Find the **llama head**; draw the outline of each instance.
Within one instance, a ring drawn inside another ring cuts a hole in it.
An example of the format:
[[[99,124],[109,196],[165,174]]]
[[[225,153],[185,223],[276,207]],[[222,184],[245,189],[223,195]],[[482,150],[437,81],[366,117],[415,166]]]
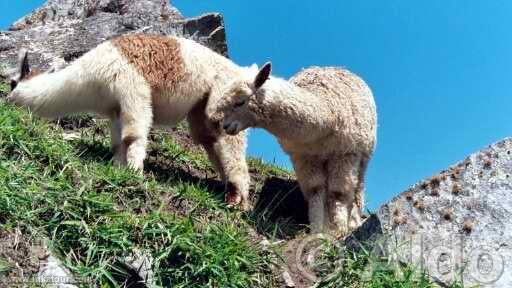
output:
[[[260,94],[263,84],[269,79],[271,72],[271,63],[267,62],[259,71],[255,65],[246,69],[245,77],[237,79],[225,87],[220,89],[220,97],[211,97],[216,99],[215,103],[209,105],[208,110],[209,118],[216,123],[221,124],[223,129],[227,134],[234,135],[245,129],[254,125],[257,119],[257,115],[254,108],[257,107],[257,94]]]

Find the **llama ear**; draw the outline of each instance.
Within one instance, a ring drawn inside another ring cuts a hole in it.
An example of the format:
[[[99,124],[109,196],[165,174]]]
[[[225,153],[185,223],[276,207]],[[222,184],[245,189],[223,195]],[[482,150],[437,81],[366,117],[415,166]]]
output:
[[[21,49],[19,53],[18,64],[18,72],[17,70],[18,75],[19,75],[17,80],[20,81],[24,79],[30,72],[30,67],[28,61],[28,51],[25,49]]]
[[[254,83],[254,88],[257,90],[268,80],[271,73],[272,68],[271,67],[271,62],[268,62],[263,65],[263,66],[259,71],[255,78]]]

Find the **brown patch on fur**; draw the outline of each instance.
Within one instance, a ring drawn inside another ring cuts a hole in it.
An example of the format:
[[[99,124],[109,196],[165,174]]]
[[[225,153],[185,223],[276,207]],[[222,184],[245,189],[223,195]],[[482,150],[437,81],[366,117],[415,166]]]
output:
[[[110,41],[137,70],[146,80],[150,86],[153,93],[164,90],[172,89],[187,76],[186,74],[183,60],[181,56],[179,43],[176,39],[168,36],[152,35],[137,34],[133,35],[121,36]]]
[[[409,191],[409,192],[404,193],[404,195],[406,199],[406,200],[411,201],[413,200],[413,193]]]
[[[210,127],[212,124],[207,117],[205,112],[205,108],[208,100],[209,95],[207,93],[203,99],[192,108],[187,117],[190,127],[190,133],[193,139],[196,144],[200,144],[208,146],[212,146],[217,141],[217,137],[214,132],[216,127]]]

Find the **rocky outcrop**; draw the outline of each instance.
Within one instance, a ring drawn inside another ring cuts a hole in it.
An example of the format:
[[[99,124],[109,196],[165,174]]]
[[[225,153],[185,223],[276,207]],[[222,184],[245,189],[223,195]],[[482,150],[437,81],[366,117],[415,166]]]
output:
[[[65,66],[75,59],[104,41],[122,34],[139,32],[169,35],[176,35],[191,38],[211,48],[221,54],[227,56],[227,47],[222,15],[215,13],[207,14],[194,18],[185,19],[176,8],[170,6],[168,0],[50,0],[41,7],[32,13],[15,22],[8,30],[0,32],[0,62],[4,67],[0,73],[6,76],[16,63],[18,49],[22,47],[27,48],[31,53],[31,64],[43,70],[54,68],[59,69]]]
[[[455,279],[463,279],[465,287],[471,287],[475,284],[479,284],[483,287],[512,287],[512,139],[506,139],[470,156],[442,173],[415,185],[383,206],[346,240],[349,246],[356,248],[360,245],[370,246],[375,253],[384,253],[398,263],[402,262],[411,263],[427,270],[435,281],[443,287]]]

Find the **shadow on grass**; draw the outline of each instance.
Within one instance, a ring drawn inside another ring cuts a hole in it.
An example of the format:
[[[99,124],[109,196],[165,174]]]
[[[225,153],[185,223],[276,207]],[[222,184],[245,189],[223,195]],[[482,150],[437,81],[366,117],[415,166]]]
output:
[[[74,147],[79,151],[78,154],[79,158],[88,161],[108,163],[112,160],[113,154],[110,147],[104,145],[100,142],[80,139],[74,143]]]
[[[264,176],[254,172],[251,176],[254,185],[251,189],[251,193],[254,209],[247,214],[248,220],[260,234],[270,235],[279,239],[286,239],[294,236],[305,228],[308,223],[307,212],[307,204],[296,181],[273,176]],[[175,164],[172,159],[165,158],[154,150],[150,150],[145,165],[145,172],[152,175],[159,183],[180,182],[206,188],[218,201],[223,201],[225,186],[214,173],[202,170],[182,164]],[[79,157],[87,161],[102,162],[106,163],[110,162],[113,155],[110,148],[98,141],[78,140],[75,146],[79,151]],[[255,191],[255,187],[262,187]]]
[[[299,187],[297,181],[272,176],[266,177],[263,181],[263,185],[260,191],[256,191],[254,210],[250,213],[250,217],[254,223],[259,233],[272,235],[279,239],[286,239],[294,236],[305,228],[308,223],[307,210],[307,204]]]

